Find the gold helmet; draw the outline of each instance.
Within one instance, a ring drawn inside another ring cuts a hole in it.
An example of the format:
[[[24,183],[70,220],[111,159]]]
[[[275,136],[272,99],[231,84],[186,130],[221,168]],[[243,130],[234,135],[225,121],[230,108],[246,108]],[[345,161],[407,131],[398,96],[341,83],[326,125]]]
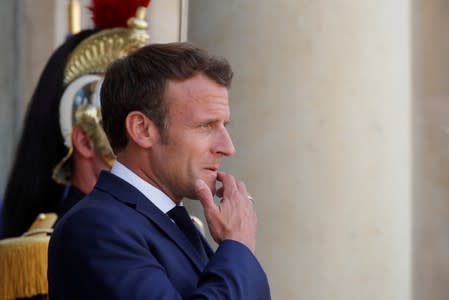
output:
[[[148,42],[147,24],[144,19],[146,7],[138,7],[136,15],[128,20],[127,27],[114,28],[102,30],[85,39],[73,50],[68,59],[64,72],[64,83],[66,87],[61,99],[59,113],[60,126],[65,145],[68,150],[67,154],[54,168],[52,178],[60,184],[68,184],[72,173],[70,158],[73,152],[73,147],[71,137],[72,129],[78,126],[82,128],[94,144],[97,150],[104,158],[107,163],[111,166],[115,158],[101,125],[100,100],[100,91],[102,75],[113,61],[127,55],[134,50],[143,46]]]

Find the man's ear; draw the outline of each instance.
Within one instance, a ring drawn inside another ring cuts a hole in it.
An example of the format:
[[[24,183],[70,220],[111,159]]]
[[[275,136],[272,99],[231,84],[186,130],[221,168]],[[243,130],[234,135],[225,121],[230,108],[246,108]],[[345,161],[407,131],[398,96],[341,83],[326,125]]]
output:
[[[129,139],[139,146],[146,149],[151,148],[152,145],[158,140],[159,136],[157,127],[155,125],[146,115],[139,111],[131,111],[127,116],[125,122],[126,129]]]
[[[77,153],[85,158],[90,158],[94,157],[95,153],[96,153],[95,146],[86,133],[81,127],[76,127],[72,129],[72,133],[71,135],[72,139],[73,151]]]

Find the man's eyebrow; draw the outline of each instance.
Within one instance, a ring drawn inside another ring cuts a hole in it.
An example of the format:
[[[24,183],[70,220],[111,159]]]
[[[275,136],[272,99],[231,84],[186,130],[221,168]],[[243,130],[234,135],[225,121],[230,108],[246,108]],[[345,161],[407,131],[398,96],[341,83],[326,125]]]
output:
[[[222,121],[218,118],[206,118],[197,122],[200,123],[218,123]]]
[[[222,121],[223,120],[216,118],[218,119],[211,119],[207,121],[203,122],[206,123],[223,123],[225,127],[226,126],[229,124],[230,120],[226,120]]]

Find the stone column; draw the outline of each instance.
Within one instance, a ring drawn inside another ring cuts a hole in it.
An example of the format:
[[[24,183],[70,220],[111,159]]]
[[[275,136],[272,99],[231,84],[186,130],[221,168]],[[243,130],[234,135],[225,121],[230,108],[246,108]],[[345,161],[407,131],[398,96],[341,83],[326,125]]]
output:
[[[447,1],[439,0],[429,0],[425,1],[414,1],[413,10],[413,90],[414,100],[413,105],[414,129],[413,139],[414,143],[413,210],[414,273],[413,288],[414,299],[419,300],[429,299],[436,300],[448,299],[449,295],[449,149],[449,8]]]
[[[234,158],[225,160],[224,169],[243,179],[256,200],[259,222],[257,254],[270,279],[273,299],[330,300],[364,299],[369,300],[403,300],[411,298],[411,225],[410,221],[411,199],[411,143],[410,12],[409,1],[324,1],[284,0],[275,2],[265,0],[227,1],[192,0],[189,9],[189,39],[229,59],[234,66],[235,78],[230,96],[232,116],[229,128],[238,152]]]
[[[1,139],[0,146],[0,169],[3,170],[0,174],[0,199],[2,199],[6,184],[8,173],[13,155],[14,146],[16,142],[15,135],[19,123],[14,116],[19,109],[17,104],[19,89],[20,91],[18,79],[19,73],[17,67],[19,60],[19,55],[18,51],[20,35],[17,34],[20,31],[18,18],[21,12],[21,1],[11,0],[0,2],[0,18],[2,21],[2,29],[0,32],[0,70],[6,70],[0,72],[0,135]]]
[[[0,18],[2,22],[0,54],[0,78],[0,92],[1,96],[0,107],[0,135],[1,139],[0,148],[0,167],[2,171],[0,175],[0,195],[3,195],[14,156],[14,152],[22,129],[25,111],[46,61],[56,45],[54,35],[55,26],[54,19],[54,0],[17,0],[11,1],[0,1]]]
[[[64,36],[57,36],[57,33],[61,31],[61,26],[66,24],[58,24],[58,16],[57,3],[62,2],[57,0],[42,0],[38,1],[30,0],[23,0],[24,5],[23,20],[23,51],[21,59],[23,63],[23,91],[21,97],[21,121],[39,79],[42,71],[55,48],[63,41]]]
[[[188,0],[152,0],[148,10],[148,18],[150,39],[150,43],[162,43],[175,42],[183,40],[186,40],[186,34],[188,6]]]

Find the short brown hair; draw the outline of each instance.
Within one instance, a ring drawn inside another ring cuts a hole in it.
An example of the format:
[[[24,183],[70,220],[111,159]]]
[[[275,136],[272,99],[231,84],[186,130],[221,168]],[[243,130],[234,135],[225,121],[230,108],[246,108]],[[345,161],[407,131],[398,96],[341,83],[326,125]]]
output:
[[[133,111],[140,111],[150,118],[163,133],[167,126],[166,122],[167,108],[164,102],[164,94],[168,80],[186,80],[200,73],[205,74],[208,78],[221,85],[229,88],[232,80],[233,73],[230,65],[226,59],[211,55],[206,51],[190,43],[170,43],[168,44],[153,44],[140,48],[128,56],[120,59],[111,64],[106,72],[101,91],[101,107],[103,119],[103,126],[113,149],[116,153],[125,147],[128,142],[125,126],[125,120],[128,114]]]

